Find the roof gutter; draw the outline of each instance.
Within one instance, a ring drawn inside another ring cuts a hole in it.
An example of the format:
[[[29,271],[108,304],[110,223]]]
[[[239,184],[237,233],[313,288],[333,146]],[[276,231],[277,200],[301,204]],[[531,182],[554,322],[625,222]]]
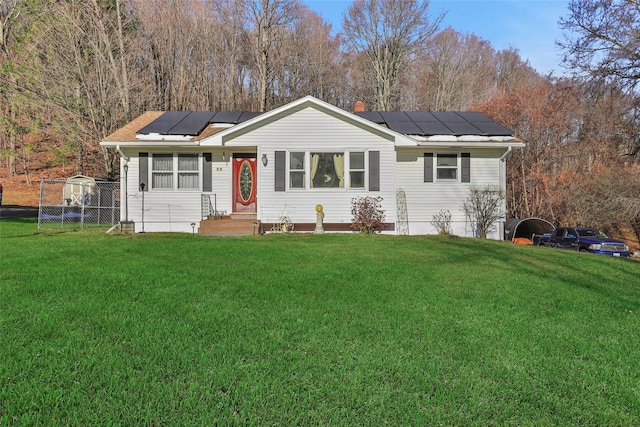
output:
[[[116,145],[116,150],[120,156],[120,157],[125,159],[128,163],[130,159],[129,157],[128,157],[122,152],[119,144]]]
[[[501,156],[499,160],[502,161],[504,161],[506,157],[512,150],[512,145],[508,146],[506,152]]]

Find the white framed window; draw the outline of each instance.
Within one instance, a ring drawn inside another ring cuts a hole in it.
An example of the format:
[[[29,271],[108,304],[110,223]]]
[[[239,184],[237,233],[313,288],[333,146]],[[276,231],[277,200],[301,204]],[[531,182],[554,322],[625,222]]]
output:
[[[344,188],[345,184],[345,159],[344,152],[310,152],[310,188]]]
[[[289,159],[289,188],[305,188],[305,162],[306,152],[290,152]]]
[[[349,168],[350,188],[365,188],[365,152],[349,152]]]
[[[151,170],[152,178],[151,177],[152,189],[173,189],[174,174],[173,163],[173,154],[152,154]]]
[[[151,158],[151,189],[154,190],[199,190],[200,186],[200,181],[199,154],[152,153]]]
[[[198,154],[178,154],[177,159],[177,187],[180,191],[184,189],[191,190],[195,190],[199,189],[199,158]]]
[[[306,189],[322,191],[326,189],[361,190],[379,191],[379,151],[275,151],[276,164],[274,169],[275,191]]]
[[[458,181],[458,158],[457,154],[437,154],[436,167],[436,176],[437,180],[442,181]]]

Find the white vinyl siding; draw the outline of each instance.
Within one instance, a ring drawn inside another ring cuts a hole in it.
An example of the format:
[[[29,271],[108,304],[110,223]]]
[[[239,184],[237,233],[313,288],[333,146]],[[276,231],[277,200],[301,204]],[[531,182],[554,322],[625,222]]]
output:
[[[157,191],[144,191],[144,231],[149,232],[180,232],[193,233],[192,223],[196,223],[196,232],[201,219],[201,192],[196,190],[176,191],[161,190]],[[138,149],[133,150],[124,148],[123,152],[129,157],[126,189],[128,205],[126,214],[129,220],[134,222],[136,232],[142,231],[142,211],[143,195],[140,190],[138,178],[140,165],[140,159],[138,155]],[[209,193],[213,204],[214,200],[213,194],[217,195],[217,208],[221,211],[229,211],[228,196],[230,189],[230,168],[227,161],[222,160],[222,152],[209,148],[207,152],[213,152],[212,161],[212,191]],[[164,154],[165,161],[170,155],[173,163],[174,155],[177,174],[177,155],[173,152],[155,152],[151,151],[148,159],[150,176],[152,172],[153,155]],[[201,164],[201,153],[194,150],[189,155],[196,158]],[[125,218],[125,203],[121,203],[121,219]],[[121,200],[124,200],[125,186],[123,182],[121,189]],[[184,160],[189,164],[186,168],[194,167],[187,155]],[[185,173],[193,173],[193,171],[185,171]]]
[[[402,137],[376,130],[350,116],[320,107],[303,107],[253,124],[236,132],[222,135],[217,145],[185,146],[163,146],[161,141],[153,148],[123,148],[124,156],[129,157],[127,186],[122,186],[121,200],[129,202],[122,204],[121,217],[125,219],[124,206],[128,206],[128,219],[135,222],[136,231],[140,231],[143,211],[145,231],[165,231],[192,232],[191,223],[199,224],[201,217],[201,188],[207,189],[206,194],[216,201],[218,211],[232,212],[232,168],[229,160],[234,153],[255,153],[259,159],[264,155],[267,162],[257,164],[257,217],[266,229],[282,215],[288,215],[294,223],[314,224],[317,218],[316,205],[323,205],[324,223],[349,225],[352,219],[351,204],[354,198],[362,196],[381,197],[387,223],[397,223],[396,190],[401,189],[405,192],[409,234],[433,234],[437,232],[430,223],[436,213],[448,210],[451,214],[454,235],[472,236],[461,208],[472,186],[494,185],[505,189],[505,163],[499,160],[505,148],[474,148],[474,140],[457,149],[436,140],[432,146],[412,144]],[[314,153],[344,154],[344,187],[311,188],[310,157]],[[456,156],[456,179],[439,179],[437,159],[439,154]],[[207,166],[206,187],[201,180],[205,177],[202,159],[202,152],[211,152],[211,162]],[[290,153],[301,153],[302,169],[290,167]],[[291,188],[291,175],[297,173],[300,188]],[[139,186],[144,178],[148,191],[141,192]],[[469,164],[470,174],[464,174],[464,164]],[[140,164],[139,151],[146,155]],[[489,238],[500,238],[499,233],[493,233]],[[157,164],[153,165],[154,155],[158,157]],[[168,164],[169,157],[173,161],[170,170]],[[400,142],[397,149],[393,138]],[[283,168],[276,174],[277,165]],[[186,155],[180,160],[177,154]]]
[[[352,219],[351,208],[352,199],[359,196],[383,197],[382,207],[385,212],[387,222],[395,223],[396,213],[395,193],[396,189],[395,166],[395,149],[392,141],[323,111],[308,107],[226,142],[227,147],[243,147],[254,146],[258,147],[258,157],[265,153],[269,161],[267,166],[259,165],[258,172],[258,218],[266,224],[274,221],[285,212],[296,223],[315,223],[316,219],[315,207],[319,204],[323,205],[325,223],[339,223],[350,224]],[[311,153],[345,153],[345,188],[310,188],[309,165],[305,168],[305,190],[290,187],[290,167],[286,166],[287,183],[285,191],[274,191],[275,185],[275,153],[286,151],[286,161],[290,162],[290,152],[305,152],[305,163],[309,164]],[[367,182],[368,176],[365,172],[364,187],[352,186],[349,182],[349,153],[366,153],[378,150],[380,154],[380,191],[369,191]]]
[[[451,214],[454,234],[462,236],[473,236],[466,222],[462,205],[470,189],[474,186],[494,185],[499,186],[504,184],[500,179],[501,162],[499,160],[504,151],[499,149],[463,149],[447,152],[424,149],[406,149],[400,148],[397,153],[397,186],[405,191],[409,222],[409,234],[437,234],[431,223],[433,216],[439,212],[448,210]],[[440,180],[434,175],[434,182],[424,182],[424,161],[434,161],[433,173],[436,174],[436,159],[439,154],[446,154],[455,155],[459,166],[462,152],[470,153],[470,171],[472,178],[470,183],[461,182],[458,168],[458,180]],[[433,157],[425,156],[425,152],[434,153]],[[491,238],[499,238],[496,232]]]

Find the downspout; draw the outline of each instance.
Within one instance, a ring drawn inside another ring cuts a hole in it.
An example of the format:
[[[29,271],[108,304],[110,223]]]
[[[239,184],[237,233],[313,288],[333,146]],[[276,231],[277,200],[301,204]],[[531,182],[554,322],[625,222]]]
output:
[[[508,146],[508,147],[504,154],[500,157],[499,161],[500,161],[499,165],[501,170],[500,176],[501,184],[501,189],[504,193],[505,196],[503,209],[505,213],[505,217],[503,221],[500,222],[499,227],[499,236],[502,236],[503,241],[505,238],[506,210],[506,191],[507,187],[506,180],[506,158],[508,154],[513,150],[512,146]]]
[[[508,146],[507,151],[503,154],[499,160],[502,161],[504,161],[506,157],[512,150],[512,146]]]
[[[119,143],[116,147],[116,150],[120,157],[125,160],[125,164],[123,165],[124,175],[124,187],[123,191],[124,211],[124,221],[128,223],[128,193],[127,189],[128,185],[128,163],[130,159],[121,151]]]

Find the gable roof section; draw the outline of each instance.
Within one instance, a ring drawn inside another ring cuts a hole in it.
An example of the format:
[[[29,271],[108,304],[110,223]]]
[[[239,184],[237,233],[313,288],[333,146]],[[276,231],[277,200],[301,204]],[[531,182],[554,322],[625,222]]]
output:
[[[135,141],[138,130],[162,116],[164,112],[156,111],[150,111],[144,113],[126,125],[104,138],[102,142],[113,143],[128,142]]]
[[[163,134],[158,133],[158,140],[144,143],[139,142],[138,135],[140,135],[142,130],[149,133],[149,129],[154,129],[154,123],[167,122],[163,118],[168,112],[154,111],[144,113],[126,125],[111,134],[102,140],[101,145],[106,146],[116,146],[120,144],[127,145],[149,145],[149,143],[156,144],[159,142],[165,145],[171,145],[171,140],[167,141],[159,136]],[[189,141],[198,141],[211,136],[225,129],[224,127],[214,127],[207,124],[203,130],[198,134],[189,139]],[[169,136],[185,135],[181,133],[176,135],[168,134]],[[247,119],[253,116],[248,114]]]
[[[223,131],[209,138],[203,139],[201,145],[225,145],[229,144],[236,138],[240,136],[306,108],[313,108],[363,129],[383,138],[395,143],[395,145],[413,146],[417,145],[416,141],[406,136],[391,129],[382,127],[371,121],[348,112],[316,98],[312,96],[305,97],[260,115]]]
[[[211,112],[197,111],[191,112],[173,111],[163,112],[155,111],[147,112],[107,137],[100,144],[104,146],[116,146],[121,144],[130,146],[143,145],[217,146],[232,145],[235,138],[307,108],[313,108],[392,142],[397,146],[413,147],[418,146],[458,146],[493,147],[504,146],[523,147],[524,143],[513,136],[512,132],[479,112],[416,112],[408,111],[386,112],[374,111],[351,113],[310,95],[265,113],[253,112]]]

